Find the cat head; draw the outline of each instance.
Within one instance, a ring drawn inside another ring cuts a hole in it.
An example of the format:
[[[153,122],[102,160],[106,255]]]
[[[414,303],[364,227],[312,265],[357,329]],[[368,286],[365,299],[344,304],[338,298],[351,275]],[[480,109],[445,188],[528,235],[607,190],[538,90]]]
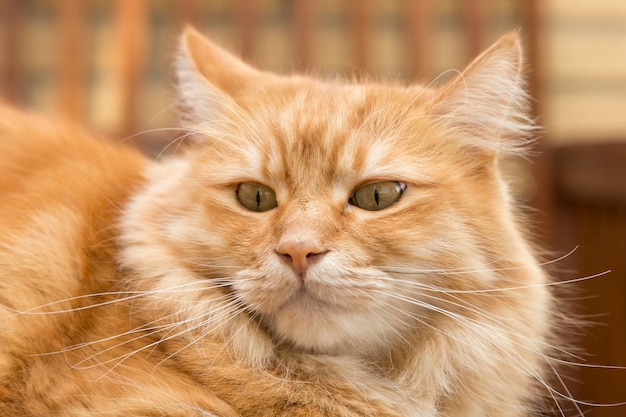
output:
[[[496,167],[499,157],[525,148],[532,125],[527,114],[520,42],[516,34],[506,35],[447,83],[439,87],[358,82],[322,81],[304,76],[280,76],[255,69],[188,28],[183,35],[178,67],[183,123],[193,135],[181,152],[153,169],[150,186],[135,200],[128,225],[134,231],[127,236],[127,262],[148,277],[151,286],[166,288],[197,282],[212,283],[238,310],[253,317],[275,342],[310,351],[333,354],[349,351],[372,351],[438,318],[443,296],[433,290],[471,291],[503,285],[495,270],[527,264],[530,256],[511,215],[507,190]],[[193,302],[207,301],[207,310],[215,296],[195,293]]]

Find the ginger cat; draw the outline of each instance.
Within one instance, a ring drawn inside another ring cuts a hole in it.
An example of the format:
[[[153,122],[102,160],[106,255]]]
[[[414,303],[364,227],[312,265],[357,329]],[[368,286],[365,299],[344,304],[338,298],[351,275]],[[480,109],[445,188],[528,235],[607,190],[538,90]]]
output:
[[[280,76],[256,70],[190,29],[183,34],[178,70],[184,127],[190,130],[180,151],[163,161],[150,161],[131,148],[92,138],[75,127],[55,124],[2,107],[0,125],[0,416],[335,416],[504,417],[539,416],[545,398],[560,396],[550,384],[554,303],[547,276],[534,255],[497,164],[502,156],[523,152],[534,127],[527,114],[520,43],[516,33],[505,36],[442,87],[388,85],[365,82],[322,81],[304,76]]]

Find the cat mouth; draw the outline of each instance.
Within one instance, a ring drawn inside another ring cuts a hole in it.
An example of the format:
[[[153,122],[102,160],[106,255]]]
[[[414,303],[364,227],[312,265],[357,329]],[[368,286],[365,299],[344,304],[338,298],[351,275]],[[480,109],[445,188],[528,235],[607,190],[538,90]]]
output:
[[[331,310],[335,311],[337,310],[346,311],[346,308],[330,300],[326,299],[315,293],[315,292],[303,285],[283,306],[284,307],[300,306],[306,310]]]

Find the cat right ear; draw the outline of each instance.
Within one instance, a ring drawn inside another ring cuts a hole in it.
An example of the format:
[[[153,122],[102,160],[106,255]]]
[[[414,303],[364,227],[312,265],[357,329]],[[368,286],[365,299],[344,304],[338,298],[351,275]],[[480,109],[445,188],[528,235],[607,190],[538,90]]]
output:
[[[443,116],[441,120],[471,147],[486,152],[491,155],[517,153],[523,152],[530,143],[535,126],[529,114],[529,100],[525,87],[523,72],[523,53],[519,33],[512,32],[504,36],[479,56],[467,67],[441,89],[435,99],[436,103],[432,111]]]
[[[229,107],[236,105],[238,96],[242,94],[248,87],[260,81],[261,73],[230,53],[211,42],[192,27],[188,27],[184,30],[181,40],[180,51],[176,64],[179,94],[181,95],[181,119],[191,128],[216,120],[223,119],[225,111]]]

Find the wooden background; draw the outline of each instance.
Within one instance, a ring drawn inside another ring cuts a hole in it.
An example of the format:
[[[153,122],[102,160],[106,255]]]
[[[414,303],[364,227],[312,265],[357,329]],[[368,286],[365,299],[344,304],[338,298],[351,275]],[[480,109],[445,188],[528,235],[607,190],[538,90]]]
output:
[[[277,72],[306,71],[332,75],[365,72],[376,77],[429,81],[449,68],[459,68],[509,29],[522,28],[532,69],[529,74],[536,115],[546,124],[545,133],[537,145],[538,157],[515,170],[524,178],[521,197],[537,208],[536,230],[556,258],[577,248],[575,252],[554,267],[560,279],[571,279],[612,270],[610,274],[581,283],[577,298],[571,300],[578,312],[596,324],[581,330],[580,340],[590,363],[626,366],[626,133],[626,116],[626,72],[607,73],[608,65],[592,64],[600,59],[586,56],[579,62],[568,64],[567,57],[580,48],[586,51],[602,50],[582,41],[614,27],[626,43],[626,35],[615,16],[626,18],[625,1],[607,0],[585,10],[584,1],[540,0],[210,0],[0,0],[0,89],[3,100],[82,123],[93,130],[134,143],[154,155],[173,137],[161,128],[176,125],[171,64],[180,27],[189,22],[260,67]],[[572,370],[570,385],[578,399],[599,403],[626,401],[626,371],[582,367]],[[626,407],[583,407],[590,416],[626,416]],[[604,54],[615,61],[626,48]],[[594,82],[589,74],[595,70],[605,82]],[[587,32],[572,30],[582,24]],[[582,100],[591,94],[595,100]]]

